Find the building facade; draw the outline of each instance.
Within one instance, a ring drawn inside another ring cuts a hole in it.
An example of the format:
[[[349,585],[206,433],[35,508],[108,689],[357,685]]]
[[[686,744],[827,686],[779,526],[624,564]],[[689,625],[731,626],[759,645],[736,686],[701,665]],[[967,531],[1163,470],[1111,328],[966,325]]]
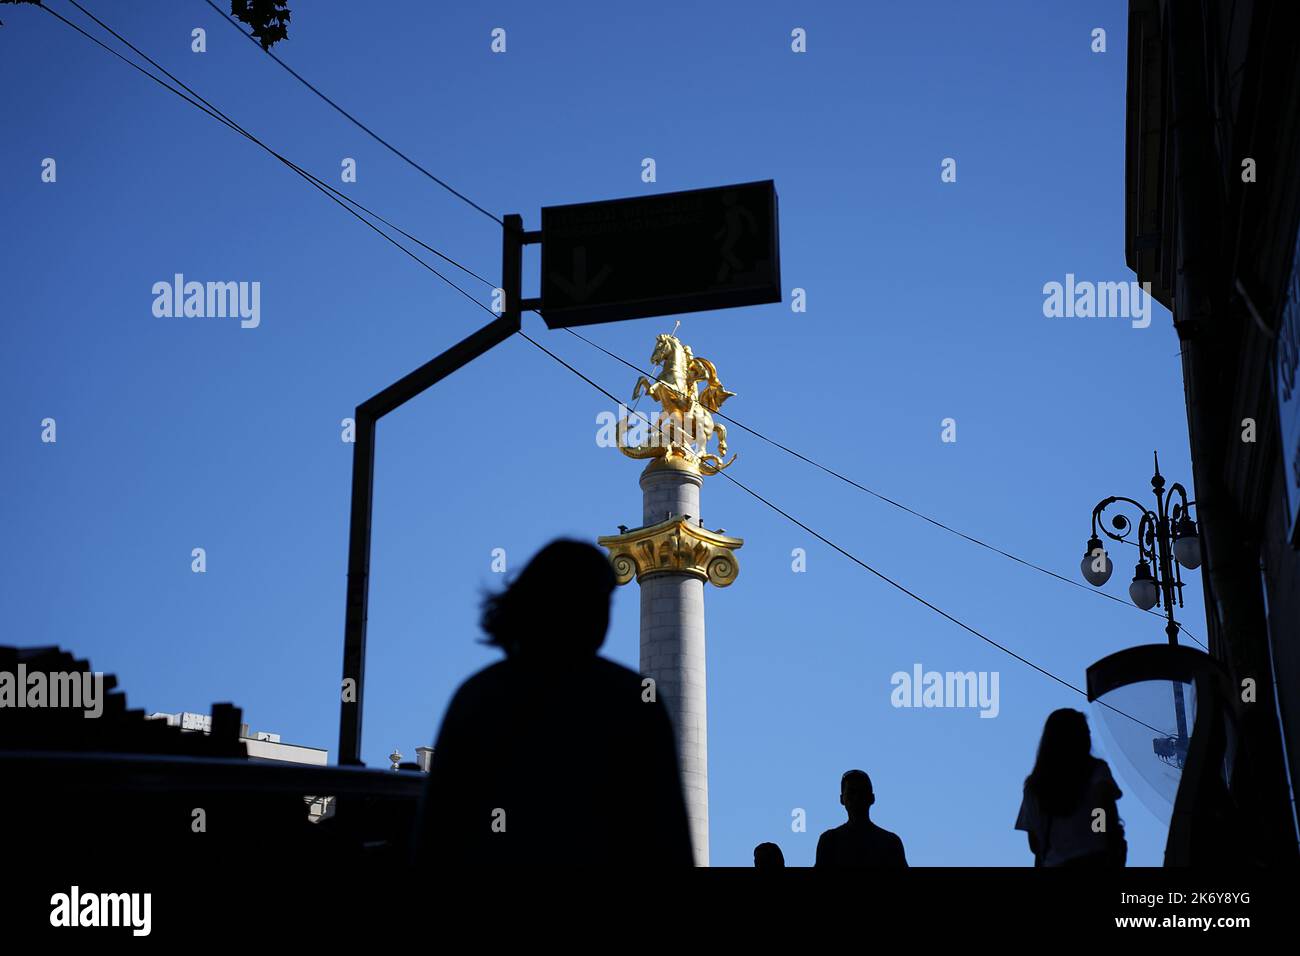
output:
[[[284,762],[321,766],[328,766],[328,750],[282,742],[280,734],[268,732],[251,732],[247,723],[240,726],[239,741],[244,747],[249,761]],[[184,731],[207,734],[212,732],[212,715],[189,712],[171,713],[157,712],[146,715],[146,720],[163,720],[170,726],[177,727]],[[309,817],[313,823],[332,815],[334,809],[333,796],[305,796],[304,801],[309,805]]]
[[[1131,0],[1129,14],[1126,161],[1126,260],[1137,276],[1171,312],[1181,349],[1197,512],[1201,531],[1210,651],[1225,667],[1235,692],[1240,741],[1233,798],[1254,829],[1250,857],[1264,863],[1294,862],[1298,853],[1294,796],[1300,764],[1300,428],[1300,289],[1297,230],[1300,225],[1300,70],[1300,4],[1278,0]]]

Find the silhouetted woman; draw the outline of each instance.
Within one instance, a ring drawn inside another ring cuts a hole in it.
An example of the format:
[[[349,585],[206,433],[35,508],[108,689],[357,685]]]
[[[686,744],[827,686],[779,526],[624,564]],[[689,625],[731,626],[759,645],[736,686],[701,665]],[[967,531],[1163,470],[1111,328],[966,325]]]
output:
[[[1122,796],[1104,760],[1091,756],[1091,738],[1086,716],[1077,710],[1061,709],[1048,715],[1032,772],[1025,782],[1023,799],[1015,828],[1026,831],[1036,866],[1124,866],[1127,849],[1116,801]]]
[[[607,557],[593,546],[577,541],[556,540],[542,549],[507,589],[484,600],[481,624],[489,643],[505,651],[505,659],[475,674],[459,687],[446,712],[436,741],[422,808],[418,857],[433,866],[524,864],[599,866],[692,865],[692,851],[670,719],[662,704],[650,699],[639,674],[596,655],[608,629],[610,600],[616,581]]]

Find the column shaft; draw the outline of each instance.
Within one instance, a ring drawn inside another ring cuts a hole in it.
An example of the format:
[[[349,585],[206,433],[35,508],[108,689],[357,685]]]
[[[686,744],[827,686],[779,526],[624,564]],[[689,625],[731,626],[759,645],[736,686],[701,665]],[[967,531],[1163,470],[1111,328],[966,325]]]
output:
[[[681,776],[697,866],[709,865],[708,814],[706,662],[704,602],[704,580],[687,573],[657,573],[641,579],[641,630],[640,665],[642,673],[655,680],[658,699],[665,704],[674,725]],[[684,470],[652,469],[642,476],[644,524],[656,524],[671,515],[689,514],[693,524],[700,519],[700,476]]]

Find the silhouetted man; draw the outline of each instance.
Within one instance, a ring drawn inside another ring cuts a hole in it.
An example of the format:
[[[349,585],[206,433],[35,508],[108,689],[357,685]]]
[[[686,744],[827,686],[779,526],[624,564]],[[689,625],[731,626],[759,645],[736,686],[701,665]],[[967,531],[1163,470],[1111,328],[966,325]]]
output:
[[[770,842],[765,842],[756,846],[754,850],[754,867],[759,868],[785,868],[785,863],[783,853],[777,844]]]
[[[435,746],[422,808],[418,856],[423,863],[441,866],[528,864],[626,867],[652,865],[692,866],[693,856],[670,719],[662,704],[650,699],[639,674],[596,655],[608,629],[610,600],[616,581],[607,557],[591,545],[559,539],[541,550],[507,589],[484,600],[481,628],[507,656],[462,683],[448,707]]]
[[[870,821],[870,809],[876,800],[871,781],[866,772],[854,769],[842,775],[840,801],[847,811],[848,822],[823,833],[818,842],[815,865],[821,867],[907,867],[903,843],[897,835],[878,826]]]

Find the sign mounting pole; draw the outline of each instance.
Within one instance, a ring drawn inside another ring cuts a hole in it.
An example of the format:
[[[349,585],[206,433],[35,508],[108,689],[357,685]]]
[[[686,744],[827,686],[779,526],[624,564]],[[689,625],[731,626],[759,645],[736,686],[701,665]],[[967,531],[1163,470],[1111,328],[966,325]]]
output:
[[[364,693],[364,680],[373,507],[373,488],[376,428],[378,420],[519,331],[523,304],[521,297],[522,251],[524,243],[540,241],[540,233],[525,233],[519,214],[504,216],[502,276],[505,304],[501,316],[359,405],[355,412],[355,437],[350,517],[343,670],[338,752],[339,765],[362,765],[360,754]]]

